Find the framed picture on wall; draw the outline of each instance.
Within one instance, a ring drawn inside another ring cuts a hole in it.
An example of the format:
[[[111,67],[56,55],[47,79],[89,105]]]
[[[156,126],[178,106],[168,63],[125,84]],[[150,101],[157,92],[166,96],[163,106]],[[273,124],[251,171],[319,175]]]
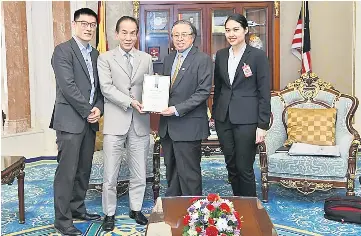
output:
[[[168,33],[169,27],[169,15],[168,11],[153,11],[151,12],[147,12],[147,30],[146,28],[147,33]]]
[[[160,55],[160,47],[148,47],[148,53],[152,56],[152,60],[153,62],[158,61],[159,61]]]

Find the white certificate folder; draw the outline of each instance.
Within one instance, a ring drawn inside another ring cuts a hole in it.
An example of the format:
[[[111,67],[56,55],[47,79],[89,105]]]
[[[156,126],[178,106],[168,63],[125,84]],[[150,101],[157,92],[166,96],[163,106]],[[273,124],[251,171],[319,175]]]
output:
[[[144,75],[143,88],[142,98],[143,110],[145,112],[161,112],[167,108],[168,108],[169,95],[170,81],[170,76],[154,75],[149,75]]]

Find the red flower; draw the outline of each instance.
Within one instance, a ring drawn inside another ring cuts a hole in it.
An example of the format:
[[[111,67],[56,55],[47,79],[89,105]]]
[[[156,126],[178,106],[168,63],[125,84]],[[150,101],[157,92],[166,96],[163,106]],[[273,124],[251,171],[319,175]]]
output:
[[[191,197],[190,203],[192,204],[198,200],[199,200],[199,197],[193,197],[192,199]]]
[[[186,225],[188,225],[190,220],[190,216],[189,215],[185,215],[187,216],[184,216],[183,220],[183,224]]]
[[[214,225],[215,223],[215,222],[213,218],[209,218],[208,221],[210,225]]]
[[[198,226],[197,228],[196,226],[196,229],[197,233],[201,233],[202,232],[202,228]]]
[[[206,229],[206,235],[209,236],[217,236],[218,234],[218,229],[214,226],[212,225],[207,228]]]
[[[226,234],[222,233],[221,236],[228,236]]]
[[[208,204],[206,207],[210,212],[211,210],[211,212],[215,210],[215,208],[212,204]]]
[[[234,211],[234,215],[237,219],[238,218],[240,217],[238,212],[236,211]]]
[[[215,201],[219,199],[219,196],[216,194],[212,194],[212,193],[207,196],[208,201],[212,201],[211,202]]]
[[[241,227],[241,222],[239,214],[237,211],[234,211],[234,215],[236,218],[238,223],[237,228],[238,229],[242,228]]]
[[[224,203],[223,202],[220,206],[221,209],[226,212],[230,212],[231,209],[230,208],[228,205],[229,204]]]

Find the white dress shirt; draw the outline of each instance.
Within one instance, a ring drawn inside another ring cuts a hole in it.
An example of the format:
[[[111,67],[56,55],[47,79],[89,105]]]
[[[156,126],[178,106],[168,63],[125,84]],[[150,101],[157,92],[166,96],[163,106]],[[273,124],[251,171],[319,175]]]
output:
[[[234,54],[233,47],[230,47],[229,51],[228,66],[228,71],[230,83],[232,85],[233,83],[237,68],[242,57],[246,48],[246,43],[240,50],[240,52],[235,56]]]

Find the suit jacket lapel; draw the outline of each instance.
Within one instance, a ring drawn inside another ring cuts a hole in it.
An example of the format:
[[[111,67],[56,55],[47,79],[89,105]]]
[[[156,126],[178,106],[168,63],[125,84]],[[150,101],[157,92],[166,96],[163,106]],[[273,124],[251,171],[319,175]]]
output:
[[[124,59],[122,54],[121,56],[121,53],[118,48],[117,46],[114,50],[113,48],[113,55],[114,59],[117,63],[124,71],[128,76],[130,79],[131,77],[131,75],[130,75],[126,65],[126,61]]]
[[[236,70],[236,71],[233,83],[232,82],[232,86],[234,86],[245,78],[243,71],[242,70],[242,66],[243,66],[247,59],[250,54],[251,50],[251,47],[248,45],[246,45],[246,48],[244,52]],[[239,75],[238,77],[239,73],[241,73],[240,76]],[[242,71],[243,72],[239,72],[241,71]]]
[[[91,53],[91,57],[93,69],[94,86],[96,89],[98,81],[97,65],[97,61],[96,54],[94,50],[94,47]]]
[[[173,53],[169,54],[169,59],[168,57],[164,58],[167,60],[164,60],[163,65],[163,75],[168,76],[170,76],[170,84],[171,82],[171,74],[172,66],[174,62],[176,56],[176,52],[171,52]],[[171,93],[171,89],[170,88],[169,93]]]
[[[180,69],[179,70],[176,78],[172,87],[171,86],[171,91],[173,91],[178,84],[179,84],[188,68],[191,64],[193,60],[194,56],[194,55],[198,50],[199,49],[195,46],[193,46],[191,50],[189,52],[187,56],[183,62]]]
[[[176,52],[172,52],[174,53],[170,54],[170,56],[169,60],[165,60],[164,63],[164,75],[168,75],[171,76],[171,72],[174,61],[176,56]]]
[[[223,79],[224,77],[225,82],[229,87],[230,89],[231,87],[230,81],[229,79],[228,64],[229,52],[229,48],[227,49],[224,55],[225,56],[221,56],[221,64],[220,68],[224,68],[223,72],[224,74]]]
[[[134,53],[133,54],[134,58],[133,59],[133,67],[132,71],[131,80],[133,80],[137,71],[138,68],[141,62],[141,59],[137,50],[133,49]]]
[[[74,52],[82,67],[87,76],[88,76],[88,77],[90,81],[90,76],[82,54],[77,43],[74,39],[73,37],[70,42],[71,42],[71,46]]]

